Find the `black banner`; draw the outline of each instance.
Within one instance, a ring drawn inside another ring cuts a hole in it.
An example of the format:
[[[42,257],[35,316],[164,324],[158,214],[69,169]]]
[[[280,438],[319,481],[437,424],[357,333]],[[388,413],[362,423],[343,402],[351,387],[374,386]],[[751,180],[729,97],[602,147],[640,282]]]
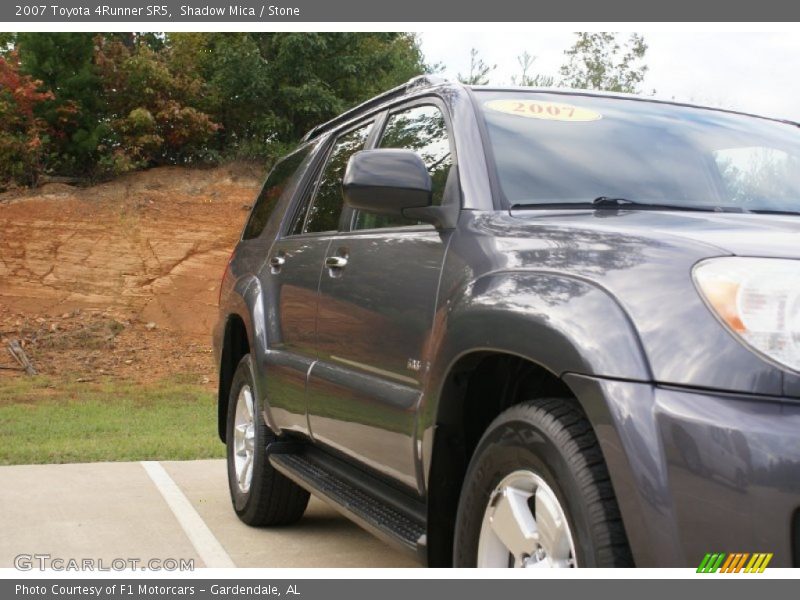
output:
[[[7,580],[0,582],[0,597],[9,600],[87,600],[93,598],[104,600],[143,600],[172,599],[213,600],[217,599],[272,600],[279,597],[286,600],[342,600],[350,598],[392,600],[457,598],[463,600],[503,599],[509,600],[548,596],[573,598],[608,597],[612,594],[621,594],[622,598],[646,597],[650,600],[672,600],[676,597],[723,597],[727,600],[749,600],[757,594],[775,597],[795,597],[797,585],[796,580],[781,580],[757,575],[728,577],[716,575],[698,575],[697,579],[572,580],[554,579],[540,579],[532,575],[525,578],[485,580],[459,579],[408,579],[396,580],[374,579],[366,580],[344,579],[222,579],[218,580],[168,579],[138,580],[109,579],[103,580],[49,579]]]
[[[313,22],[562,22],[570,21],[593,22],[686,21],[784,22],[800,20],[800,4],[781,0],[763,0],[757,3],[734,3],[721,0],[654,2],[643,2],[639,0],[573,0],[569,2],[521,2],[517,0],[494,0],[487,2],[472,0],[447,1],[409,0],[402,2],[377,2],[373,0],[242,0],[235,2],[223,2],[211,0],[159,0],[154,1],[124,0],[99,1],[89,0],[12,0],[0,4],[0,20],[8,26],[14,23],[145,22],[244,22],[270,24],[274,23]]]

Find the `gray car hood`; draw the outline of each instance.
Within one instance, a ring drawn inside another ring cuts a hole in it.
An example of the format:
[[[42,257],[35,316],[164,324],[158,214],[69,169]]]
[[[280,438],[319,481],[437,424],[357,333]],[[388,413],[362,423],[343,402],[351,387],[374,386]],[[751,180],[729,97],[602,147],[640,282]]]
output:
[[[532,223],[542,218],[552,226],[553,221],[562,221],[565,226],[577,226],[609,233],[616,231],[638,236],[659,238],[665,240],[679,238],[713,247],[724,253],[742,256],[773,257],[800,259],[800,216],[689,212],[581,210],[577,211],[558,211],[514,210],[512,216]]]

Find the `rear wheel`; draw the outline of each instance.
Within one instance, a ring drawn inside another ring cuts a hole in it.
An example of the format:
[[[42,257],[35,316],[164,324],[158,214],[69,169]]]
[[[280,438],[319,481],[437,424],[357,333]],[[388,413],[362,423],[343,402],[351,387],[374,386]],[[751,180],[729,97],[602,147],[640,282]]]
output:
[[[559,568],[633,566],[624,529],[606,467],[594,432],[582,413],[563,399],[540,399],[512,407],[503,413],[490,425],[478,445],[467,471],[458,508],[454,546],[454,566],[465,567]]]
[[[233,506],[236,513],[243,522],[254,526],[290,524],[300,519],[305,511],[309,498],[308,492],[275,470],[268,460],[266,450],[268,443],[274,440],[275,436],[264,423],[255,393],[249,355],[245,355],[240,362],[234,375],[229,396],[227,421],[226,426],[228,482]]]

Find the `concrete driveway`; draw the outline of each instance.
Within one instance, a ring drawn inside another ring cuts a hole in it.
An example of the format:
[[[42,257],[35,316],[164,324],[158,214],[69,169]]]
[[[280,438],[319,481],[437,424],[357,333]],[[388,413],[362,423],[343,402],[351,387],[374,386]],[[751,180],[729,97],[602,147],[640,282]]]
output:
[[[420,565],[359,528],[313,496],[304,517],[297,525],[272,529],[247,527],[236,518],[228,497],[225,463],[222,459],[197,461],[110,463],[8,466],[0,468],[0,567],[14,567],[14,557],[20,554],[48,554],[53,558],[102,560],[106,566],[114,559],[138,559],[143,563],[151,559],[194,559],[196,567],[408,567]]]

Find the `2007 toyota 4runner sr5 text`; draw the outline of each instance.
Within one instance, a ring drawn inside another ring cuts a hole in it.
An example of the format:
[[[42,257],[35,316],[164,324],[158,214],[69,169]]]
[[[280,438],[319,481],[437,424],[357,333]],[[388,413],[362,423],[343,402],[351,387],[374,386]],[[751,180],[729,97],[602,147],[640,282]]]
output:
[[[248,525],[284,525],[301,519],[312,492],[367,529],[435,566],[547,567],[642,566],[696,566],[707,551],[773,552],[772,566],[800,566],[800,131],[797,124],[695,106],[586,92],[473,87],[419,77],[312,130],[296,150],[273,166],[223,277],[214,345],[219,374],[219,435],[227,444],[230,491],[235,512]]]

